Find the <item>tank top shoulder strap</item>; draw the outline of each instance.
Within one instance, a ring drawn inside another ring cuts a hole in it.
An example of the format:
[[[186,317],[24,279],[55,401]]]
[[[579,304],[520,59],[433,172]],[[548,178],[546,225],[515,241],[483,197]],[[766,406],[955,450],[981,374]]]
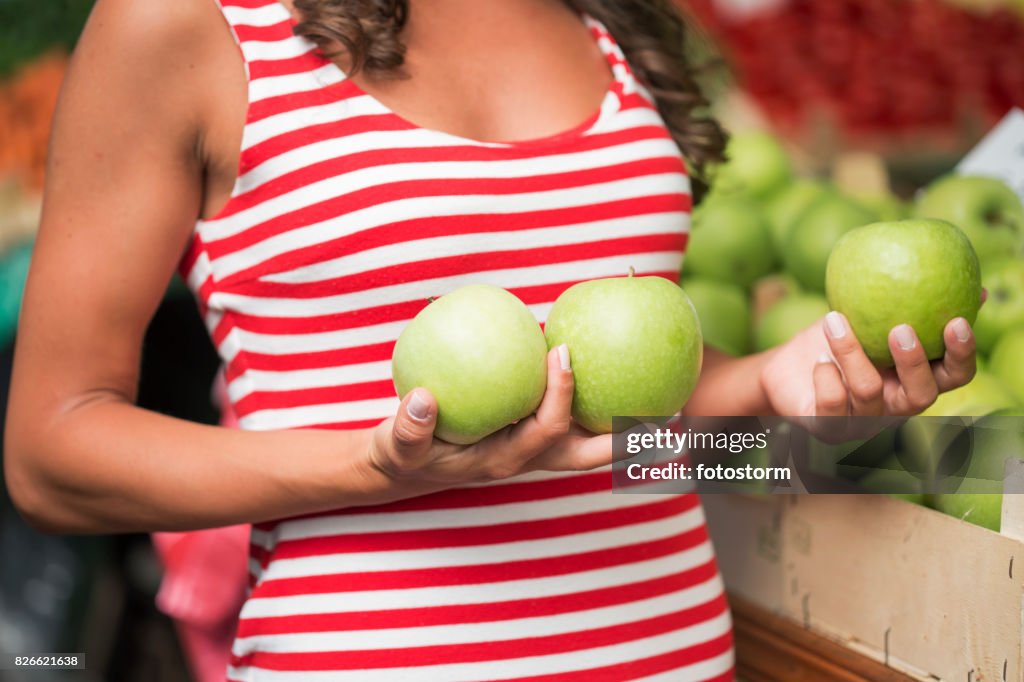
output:
[[[589,30],[599,49],[605,57],[611,69],[615,81],[621,90],[622,94],[628,95],[639,91],[649,97],[637,80],[623,52],[614,37],[604,24],[588,14],[583,13],[582,17],[585,24]]]

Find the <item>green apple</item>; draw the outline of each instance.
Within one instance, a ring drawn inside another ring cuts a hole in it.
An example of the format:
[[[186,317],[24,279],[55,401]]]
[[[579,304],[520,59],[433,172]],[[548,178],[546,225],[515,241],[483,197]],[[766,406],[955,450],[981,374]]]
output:
[[[954,492],[936,496],[935,501],[936,508],[949,514],[996,531],[1000,529],[1003,484],[1006,458],[1024,459],[1024,432],[1021,428],[1020,417],[1024,416],[1024,408],[1010,408],[997,411],[977,421],[974,430],[974,447],[963,478]]]
[[[743,194],[759,199],[766,198],[786,184],[792,176],[791,164],[785,150],[777,139],[769,133],[758,131],[732,133],[725,150],[726,162],[711,169],[712,191],[717,194]]]
[[[568,346],[575,380],[572,417],[585,428],[596,433],[611,432],[613,417],[671,416],[684,406],[695,386],[701,369],[703,347],[700,323],[692,303],[680,287],[665,278],[629,276],[588,281],[574,285],[558,297],[547,318],[545,333],[549,349],[564,343]]]
[[[906,470],[898,457],[892,457],[875,466],[867,473],[859,479],[859,483],[865,490],[878,493],[883,493],[895,498],[921,505],[925,503],[924,484],[919,477]]]
[[[845,315],[869,358],[878,366],[892,366],[893,362],[888,343],[889,332],[895,326],[906,323],[914,329],[929,359],[941,359],[945,350],[943,334],[945,326],[954,317],[963,317],[973,324],[980,305],[981,280],[978,260],[967,237],[951,224],[940,220],[921,219],[876,223],[850,231],[835,246],[827,265],[827,297],[831,307]]]
[[[749,352],[750,340],[749,322],[750,318],[750,307],[744,291],[737,286],[703,278],[688,278],[683,283],[683,288],[693,304],[698,316],[705,344],[732,356],[740,356]]]
[[[1024,325],[1024,260],[1006,259],[1001,261],[985,263],[983,273],[983,285],[987,290],[987,298],[979,313],[974,328],[978,350],[983,353],[990,353],[995,346],[1001,334],[1010,328]]]
[[[877,215],[879,220],[886,221],[902,220],[911,217],[912,206],[891,193],[859,195],[855,198],[871,211]]]
[[[1016,401],[999,380],[987,372],[979,371],[968,385],[940,394],[935,402],[920,414],[926,419],[910,419],[899,429],[903,445],[903,460],[908,470],[922,474],[928,479],[936,474],[951,475],[960,469],[959,446],[953,447],[958,441],[968,424],[972,424],[980,417],[1016,407]],[[930,418],[942,416],[960,418],[944,420]]]
[[[1001,381],[987,371],[978,371],[968,384],[941,394],[931,406],[921,413],[925,416],[985,416],[1001,410],[1018,407],[1018,402]]]
[[[980,176],[964,176],[950,175],[941,178],[930,185],[915,206],[915,216],[925,218],[936,218],[949,221],[964,231],[970,239],[979,257],[982,262],[1020,253],[1024,242],[1024,209],[1020,200],[1006,184],[995,178]]]
[[[781,299],[769,307],[757,321],[754,333],[754,346],[757,351],[762,351],[786,342],[799,332],[822,318],[830,309],[824,296],[812,293],[796,293]]]
[[[878,217],[859,203],[836,192],[828,192],[816,200],[802,212],[787,236],[783,256],[787,270],[809,291],[824,292],[826,267],[829,256],[834,246],[843,235],[853,229],[875,221]]]
[[[771,272],[775,264],[774,253],[768,228],[759,208],[748,200],[738,196],[707,197],[694,212],[684,265],[687,276],[703,277],[746,288],[759,278]]]
[[[990,357],[990,371],[999,378],[1020,404],[1024,405],[1024,326],[1020,326],[1005,333],[1001,336]]]
[[[416,386],[428,389],[438,402],[438,414],[435,435],[442,440],[458,444],[473,443],[502,428],[533,413],[541,402],[546,386],[546,343],[540,326],[528,308],[509,291],[490,285],[468,285],[444,295],[427,305],[403,330],[394,348],[392,367],[396,391],[403,397]]]
[[[934,501],[935,508],[944,513],[954,517],[999,532],[1001,523],[1002,493],[980,492],[992,488],[993,482],[967,478],[963,480],[956,493],[940,494],[935,496]]]
[[[789,231],[802,212],[828,191],[825,184],[821,181],[810,179],[798,179],[778,191],[767,203],[766,212],[773,242],[781,255]]]

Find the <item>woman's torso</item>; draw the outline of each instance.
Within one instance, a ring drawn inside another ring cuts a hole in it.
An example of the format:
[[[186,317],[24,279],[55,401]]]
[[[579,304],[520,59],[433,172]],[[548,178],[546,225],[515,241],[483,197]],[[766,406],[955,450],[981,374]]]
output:
[[[245,57],[249,98],[238,174],[231,197],[218,213],[198,223],[183,268],[225,363],[231,400],[244,429],[367,428],[392,415],[398,403],[390,378],[390,351],[402,327],[433,297],[468,283],[488,282],[512,290],[543,321],[556,296],[575,282],[628,271],[675,278],[681,263],[689,211],[689,186],[678,151],[610,36],[593,20],[587,24],[614,75],[598,107],[586,121],[563,132],[517,143],[486,143],[417,126],[394,113],[294,35],[288,11],[274,0],[222,0],[223,10]],[[608,471],[582,473],[538,473],[494,484],[471,486],[375,508],[359,508],[258,525],[252,534],[252,593],[241,615],[232,679],[428,680],[489,679],[713,679],[731,670],[728,615],[698,501],[694,496],[611,495]]]

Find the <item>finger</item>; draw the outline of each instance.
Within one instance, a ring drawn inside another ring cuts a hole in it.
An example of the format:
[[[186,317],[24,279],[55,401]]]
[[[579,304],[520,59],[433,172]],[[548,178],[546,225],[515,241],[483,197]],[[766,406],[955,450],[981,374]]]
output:
[[[550,449],[529,462],[529,468],[536,470],[567,471],[584,471],[610,465],[613,460],[613,434],[593,435],[577,426],[572,426],[571,431],[576,432],[568,447],[562,448]]]
[[[832,311],[825,316],[824,325],[828,342],[849,394],[851,415],[881,415],[884,410],[883,380],[877,369],[867,356],[844,315],[836,311]]]
[[[574,385],[569,350],[564,344],[551,350],[547,357],[547,384],[541,404],[533,415],[519,422],[509,433],[508,450],[520,454],[520,464],[540,453],[556,440],[567,434],[572,423],[571,413]]]
[[[903,415],[918,414],[932,404],[938,395],[938,386],[927,356],[913,329],[909,325],[903,324],[895,327],[890,331],[888,342],[895,364],[895,368],[900,384],[895,396],[892,412]]]
[[[969,383],[976,373],[976,347],[974,335],[969,324],[966,319],[959,317],[949,322],[944,329],[944,339],[946,351],[942,360],[935,365],[933,371],[939,392],[945,392]]]
[[[436,401],[428,390],[421,388],[417,388],[408,393],[402,401],[392,424],[388,446],[384,453],[386,460],[383,464],[391,468],[390,473],[402,477],[424,466],[429,458],[438,411]]]
[[[981,305],[985,305],[984,304],[987,300],[988,296],[988,292],[986,288],[982,287],[981,291],[980,298]]]
[[[849,403],[848,392],[839,369],[828,354],[823,354],[818,360],[813,369],[813,380],[815,396],[815,417],[826,417],[847,416],[849,412]]]

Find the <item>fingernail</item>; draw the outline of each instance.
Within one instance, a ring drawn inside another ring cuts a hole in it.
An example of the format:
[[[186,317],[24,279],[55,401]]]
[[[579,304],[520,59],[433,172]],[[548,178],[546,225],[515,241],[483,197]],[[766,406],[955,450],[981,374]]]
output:
[[[831,357],[828,353],[824,352],[818,356],[817,363],[820,364],[827,364],[833,362]]]
[[[407,404],[407,410],[410,416],[415,420],[423,422],[428,420],[430,415],[429,404],[421,397],[417,391],[413,393]]]
[[[957,340],[963,343],[967,342],[970,338],[971,332],[970,326],[966,319],[962,318],[957,318],[952,322],[952,327]]]
[[[557,347],[558,358],[560,366],[563,371],[569,371],[571,368],[569,350],[566,344],[562,344]]]
[[[906,324],[901,324],[894,328],[893,333],[897,343],[901,350],[907,351],[912,350],[916,344],[916,339],[912,328]]]
[[[845,320],[841,313],[834,311],[830,311],[825,317],[826,327],[829,335],[834,339],[841,339],[846,335],[847,329]]]

